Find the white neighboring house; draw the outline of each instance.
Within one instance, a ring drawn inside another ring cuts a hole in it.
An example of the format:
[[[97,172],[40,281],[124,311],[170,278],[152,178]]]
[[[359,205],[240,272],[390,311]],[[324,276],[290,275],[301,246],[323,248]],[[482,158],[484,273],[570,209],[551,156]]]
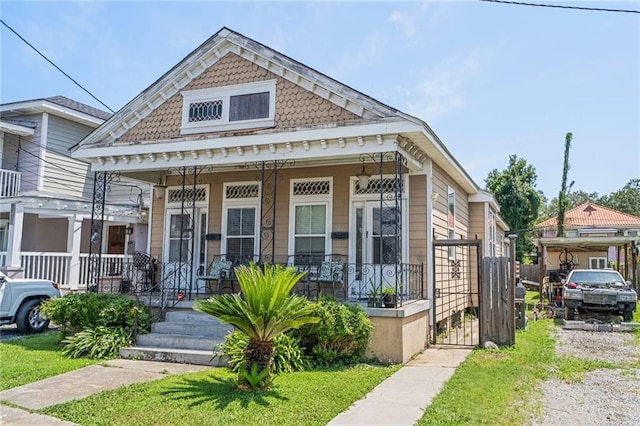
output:
[[[71,158],[70,149],[109,118],[111,114],[62,96],[0,104],[0,268],[7,276],[52,279],[67,287],[75,288],[88,284],[87,271],[93,196],[94,175],[87,162]],[[110,184],[106,197],[102,249],[103,257],[121,259],[134,251],[147,251],[147,221],[151,187],[146,183],[124,178]]]

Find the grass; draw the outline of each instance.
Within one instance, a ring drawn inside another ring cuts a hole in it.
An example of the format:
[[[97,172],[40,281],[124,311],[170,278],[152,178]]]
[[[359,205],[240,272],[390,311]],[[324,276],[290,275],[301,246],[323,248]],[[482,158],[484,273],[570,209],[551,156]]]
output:
[[[400,366],[389,366],[385,367],[363,365],[355,367],[337,370],[317,370],[284,374],[277,377],[271,391],[237,392],[229,380],[234,376],[225,369],[217,369],[177,376],[170,376],[160,380],[125,387],[45,409],[39,412],[84,425],[139,425],[162,424],[233,425],[260,424],[265,425],[324,425],[394,372]]]
[[[481,424],[502,425],[512,425],[529,424],[532,418],[540,414],[541,404],[539,389],[543,380],[553,377],[569,382],[580,380],[585,372],[603,368],[638,368],[638,363],[613,364],[608,362],[570,357],[562,357],[555,355],[553,332],[556,325],[553,319],[544,319],[537,321],[529,321],[528,330],[516,332],[516,345],[498,350],[474,350],[446,384],[419,421],[418,425],[477,425]],[[537,292],[527,292],[525,300],[531,308],[539,301]],[[634,332],[634,344],[640,344],[640,328]],[[640,320],[640,309],[635,312],[635,321]]]
[[[40,380],[99,362],[95,360],[83,359],[69,359],[62,355],[61,350],[64,345],[62,341],[62,332],[51,332],[2,342],[0,346],[0,390],[4,390]]]

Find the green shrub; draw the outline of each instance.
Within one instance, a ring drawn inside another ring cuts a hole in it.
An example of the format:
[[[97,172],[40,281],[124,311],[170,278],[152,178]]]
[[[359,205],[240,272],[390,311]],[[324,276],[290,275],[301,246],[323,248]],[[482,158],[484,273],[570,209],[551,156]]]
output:
[[[114,327],[98,326],[93,328],[88,328],[79,332],[63,341],[66,345],[62,352],[70,358],[79,358],[84,357],[92,359],[106,359],[118,357],[120,347],[128,346],[133,343],[133,334],[131,330],[124,327]]]
[[[73,293],[60,298],[51,299],[42,304],[41,313],[53,322],[67,329],[73,333],[89,328],[102,326],[107,327],[124,327],[133,330],[137,320],[138,331],[144,331],[149,329],[152,319],[149,309],[141,304],[137,304],[126,296],[110,294],[101,294],[90,292],[88,293]]]
[[[61,298],[50,299],[41,305],[41,313],[53,322],[63,327],[66,333],[72,335],[63,342],[67,344],[63,349],[63,353],[71,358],[87,357],[94,359],[112,358],[118,356],[119,347],[132,345],[134,338],[134,332],[143,333],[150,329],[152,318],[149,308],[133,301],[126,296],[109,294],[92,293],[69,294]]]
[[[300,347],[298,338],[286,333],[278,336],[274,340],[274,355],[271,366],[275,374],[297,371],[302,371],[309,366],[309,359],[304,355],[304,351]],[[230,369],[234,372],[238,372],[244,361],[244,352],[248,343],[248,337],[243,333],[239,331],[235,331],[225,336],[225,342],[219,346],[219,350],[216,355],[223,354],[229,359],[228,364]]]
[[[361,307],[357,305],[340,304],[334,299],[328,296],[321,296],[315,305],[313,315],[321,318],[319,323],[306,325],[296,332],[302,347],[306,348],[314,364],[321,366],[329,366],[358,363],[363,359],[372,329],[371,323]]]

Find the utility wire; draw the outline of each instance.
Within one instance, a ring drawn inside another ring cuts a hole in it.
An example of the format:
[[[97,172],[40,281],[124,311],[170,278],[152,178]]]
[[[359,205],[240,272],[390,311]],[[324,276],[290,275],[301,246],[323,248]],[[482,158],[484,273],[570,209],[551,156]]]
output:
[[[111,112],[114,113],[116,112],[114,111],[96,97],[79,83],[60,68],[37,49],[25,39],[5,22],[0,18],[0,22],[36,52],[43,58],[52,65],[59,71],[73,82],[88,94]]]
[[[506,4],[527,6],[542,7],[553,8],[570,9],[592,11],[610,12],[629,13],[640,13],[640,10],[616,9],[603,8],[560,5],[533,3],[503,0],[479,0],[485,2],[501,3]]]

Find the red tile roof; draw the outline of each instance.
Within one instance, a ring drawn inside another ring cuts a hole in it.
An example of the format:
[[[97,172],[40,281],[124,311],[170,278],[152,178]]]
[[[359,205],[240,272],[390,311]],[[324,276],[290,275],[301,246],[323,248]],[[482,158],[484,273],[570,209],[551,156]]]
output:
[[[586,202],[566,212],[564,226],[586,226],[601,227],[625,225],[635,225],[640,226],[640,217],[635,216],[624,213],[605,207],[590,202]],[[536,225],[536,228],[554,227],[557,226],[557,217],[553,217]]]

